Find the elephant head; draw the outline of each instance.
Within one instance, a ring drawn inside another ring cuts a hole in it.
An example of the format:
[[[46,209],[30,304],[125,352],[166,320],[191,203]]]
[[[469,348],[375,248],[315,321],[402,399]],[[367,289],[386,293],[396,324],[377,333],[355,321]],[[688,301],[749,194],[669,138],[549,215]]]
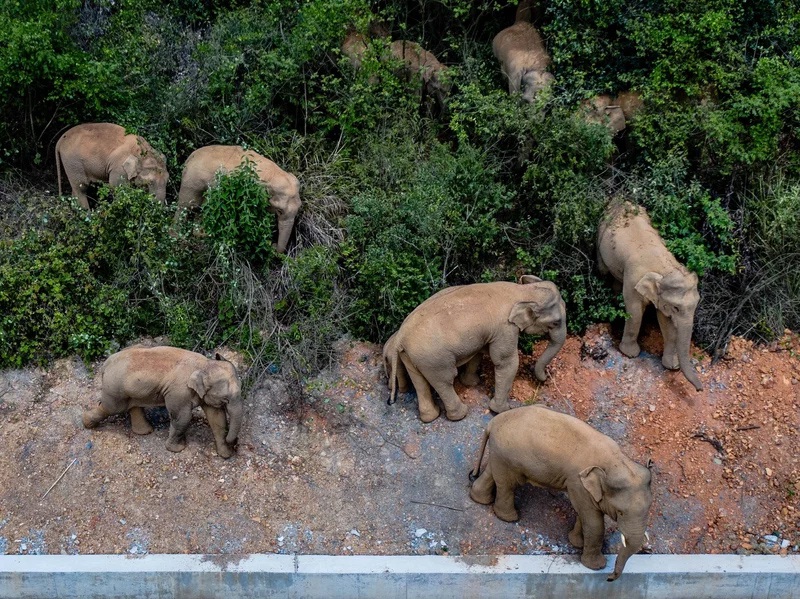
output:
[[[162,203],[166,203],[166,188],[169,177],[164,156],[151,147],[143,138],[137,137],[138,150],[126,156],[122,162],[121,167],[125,179],[133,185],[148,188],[148,191]]]
[[[616,521],[621,534],[622,548],[618,553],[613,573],[607,577],[609,582],[617,579],[622,573],[628,559],[641,550],[647,538],[646,527],[650,507],[652,502],[650,469],[628,460],[606,468],[595,466],[584,469],[580,474],[581,483],[599,509]]]
[[[586,100],[581,103],[581,109],[587,122],[605,125],[612,135],[619,133],[626,128],[626,116],[622,107],[615,102],[608,94],[602,94]]]
[[[537,94],[541,91],[551,86],[556,78],[549,72],[545,70],[536,70],[528,71],[522,75],[521,84],[523,90],[522,98],[529,103],[533,102]]]
[[[697,275],[681,267],[665,275],[654,272],[648,272],[635,285],[636,291],[654,305],[662,315],[669,320],[675,333],[675,344],[679,367],[686,378],[698,391],[702,390],[702,385],[691,363],[689,355],[695,310],[699,302],[698,281]],[[665,347],[667,341],[665,335]]]
[[[229,419],[229,427],[225,442],[230,444],[234,443],[238,437],[242,422],[243,408],[240,383],[234,365],[217,354],[214,360],[209,360],[206,366],[191,373],[187,384],[189,388],[196,392],[203,404],[225,409]]]
[[[529,299],[515,303],[512,307],[508,320],[517,326],[523,333],[537,335],[549,334],[550,341],[547,347],[534,366],[534,373],[539,381],[544,381],[546,377],[545,369],[565,343],[566,337],[566,318],[565,305],[556,286],[550,282],[543,281],[537,277],[530,275],[523,275],[520,279],[520,284],[530,286]]]

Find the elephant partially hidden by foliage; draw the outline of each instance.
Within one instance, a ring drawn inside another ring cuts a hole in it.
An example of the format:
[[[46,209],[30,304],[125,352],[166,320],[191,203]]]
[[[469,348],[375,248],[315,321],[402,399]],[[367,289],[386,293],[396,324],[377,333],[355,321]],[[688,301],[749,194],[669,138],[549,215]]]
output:
[[[555,284],[527,275],[518,284],[510,282],[484,283],[450,287],[435,294],[412,311],[386,345],[384,355],[391,392],[390,403],[394,398],[397,382],[401,389],[408,384],[404,376],[410,377],[418,396],[420,418],[425,423],[438,418],[440,411],[432,399],[431,386],[436,390],[445,406],[447,418],[458,421],[466,416],[468,409],[455,392],[453,382],[457,374],[464,385],[476,385],[479,381],[478,369],[484,354],[488,354],[495,366],[495,393],[489,407],[496,412],[508,410],[509,395],[519,364],[517,343],[520,332],[537,335],[548,334],[551,342],[535,365],[535,376],[542,382],[546,377],[545,368],[565,343],[566,323],[565,305]]]
[[[602,94],[585,100],[581,102],[580,110],[582,115],[589,122],[605,125],[613,135],[619,133],[625,129],[628,123],[643,106],[641,94],[629,91],[620,93],[615,99],[608,94]]]
[[[110,415],[129,411],[133,433],[143,435],[151,433],[153,429],[144,414],[144,407],[166,406],[170,416],[170,430],[166,446],[169,451],[178,452],[185,448],[185,434],[190,423],[193,407],[201,406],[205,413],[214,436],[218,455],[226,459],[234,455],[231,446],[236,442],[241,427],[243,411],[240,380],[233,364],[217,355],[213,360],[195,352],[173,347],[154,347],[132,346],[110,356],[101,367],[101,398],[98,407],[83,413],[83,423],[86,428],[93,428]]]
[[[528,102],[532,102],[538,92],[550,86],[554,80],[553,75],[547,70],[551,60],[539,33],[528,21],[518,21],[513,25],[499,32],[493,39],[492,47],[494,55],[500,62],[503,74],[508,78],[509,94],[522,92],[522,98]]]
[[[615,441],[578,419],[537,405],[520,407],[496,416],[490,421],[483,435],[480,452],[469,478],[474,481],[469,496],[479,504],[494,504],[494,512],[501,520],[518,521],[519,514],[514,505],[514,489],[527,482],[538,486],[566,491],[577,514],[575,526],[569,534],[570,543],[583,550],[580,562],[592,569],[602,569],[607,563],[601,551],[605,529],[604,514],[616,520],[621,533],[623,546],[617,557],[614,570],[607,580],[612,581],[620,576],[629,557],[641,550],[646,538],[646,526],[652,499],[650,470],[624,455]],[[478,476],[487,444],[490,449],[485,470]]]
[[[141,136],[126,133],[123,127],[110,123],[85,123],[71,128],[62,135],[56,144],[55,153],[59,192],[62,196],[61,170],[62,164],[74,196],[84,208],[90,208],[86,191],[91,183],[108,183],[112,188],[126,182],[146,188],[163,204],[166,200],[166,186],[169,178],[164,156],[156,150]]]
[[[697,276],[676,260],[652,225],[644,209],[625,202],[613,202],[599,226],[597,243],[599,271],[603,274],[610,274],[621,283],[626,311],[630,316],[626,322],[619,351],[630,357],[638,357],[640,350],[637,340],[645,307],[651,303],[656,307],[659,324],[664,340],[662,363],[668,369],[680,369],[686,378],[699,392],[703,388],[689,357],[694,315],[699,299]]]
[[[196,149],[188,158],[184,166],[178,200],[179,209],[201,206],[206,190],[214,183],[217,172],[230,172],[241,166],[245,160],[249,161],[258,175],[259,179],[268,192],[271,210],[277,214],[278,228],[278,237],[276,249],[279,253],[285,253],[296,217],[301,205],[299,180],[294,175],[283,170],[274,162],[251,150],[246,150],[239,146],[211,145]]]

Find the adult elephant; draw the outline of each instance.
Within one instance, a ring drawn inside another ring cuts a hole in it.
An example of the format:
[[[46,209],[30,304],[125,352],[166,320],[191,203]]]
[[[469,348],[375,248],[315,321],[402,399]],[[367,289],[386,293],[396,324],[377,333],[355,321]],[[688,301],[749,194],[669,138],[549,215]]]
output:
[[[155,150],[142,136],[126,133],[124,127],[111,123],[84,123],[71,128],[62,135],[56,144],[55,153],[59,192],[62,196],[61,174],[62,164],[73,194],[84,208],[90,208],[86,191],[92,183],[108,183],[112,188],[125,183],[147,188],[163,204],[166,200],[166,186],[169,178],[164,155]]]
[[[401,372],[393,365],[401,361],[417,392],[421,421],[429,422],[437,418],[440,412],[431,396],[431,386],[436,390],[445,406],[448,420],[461,420],[469,410],[454,391],[453,382],[461,367],[460,379],[466,386],[479,383],[478,370],[483,354],[488,354],[495,367],[495,394],[488,407],[495,412],[509,410],[508,398],[519,364],[517,343],[520,332],[537,335],[548,334],[551,342],[535,365],[534,371],[538,380],[545,381],[545,368],[564,344],[566,336],[566,322],[565,305],[555,284],[525,274],[518,283],[506,282],[483,283],[452,287],[439,292],[421,304],[407,317],[391,340],[392,352],[387,356],[390,385],[394,385],[393,377]]]
[[[638,357],[640,350],[637,340],[644,311],[648,303],[655,305],[664,341],[662,364],[669,369],[679,369],[698,392],[703,388],[689,357],[694,315],[699,299],[697,276],[676,260],[652,225],[644,209],[627,202],[615,202],[609,208],[599,227],[597,244],[599,269],[602,274],[610,274],[621,283],[626,311],[630,316],[626,321],[620,348],[621,352],[630,357]]]
[[[179,348],[164,346],[153,347],[133,346],[111,355],[101,367],[101,398],[97,407],[83,413],[83,423],[86,428],[93,428],[110,415],[130,412],[133,433],[143,435],[151,433],[153,429],[144,414],[144,407],[166,406],[170,415],[170,431],[166,446],[169,451],[180,452],[185,448],[185,435],[191,420],[192,408],[202,406],[214,436],[218,455],[226,459],[233,455],[231,446],[236,441],[241,427],[243,410],[240,380],[233,364],[217,355],[213,360],[200,354]]]
[[[577,418],[533,404],[493,417],[485,430],[476,464],[469,478],[474,481],[469,496],[480,504],[494,504],[495,515],[505,521],[516,521],[520,516],[514,505],[514,491],[517,486],[529,482],[537,486],[566,491],[577,514],[575,526],[569,534],[570,544],[583,549],[581,561],[588,568],[601,570],[607,563],[601,551],[605,529],[604,514],[617,521],[623,544],[616,561],[614,571],[608,578],[610,582],[620,576],[628,559],[642,548],[646,538],[646,525],[652,500],[650,470],[625,456],[616,442]],[[478,476],[487,443],[490,450],[485,470]]]
[[[279,253],[285,253],[289,238],[301,203],[299,191],[299,181],[294,175],[283,170],[274,162],[251,150],[246,150],[239,146],[212,145],[198,148],[190,155],[185,164],[178,199],[179,208],[199,207],[202,203],[205,192],[214,183],[216,172],[230,172],[241,166],[245,160],[250,162],[268,193],[271,210],[277,214],[278,226],[278,238],[276,249]]]

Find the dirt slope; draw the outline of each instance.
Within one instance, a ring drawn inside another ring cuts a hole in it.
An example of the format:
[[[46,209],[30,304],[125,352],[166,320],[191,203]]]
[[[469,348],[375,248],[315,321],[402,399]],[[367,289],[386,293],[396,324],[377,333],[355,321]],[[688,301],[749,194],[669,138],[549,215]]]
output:
[[[306,404],[291,400],[281,383],[269,380],[250,392],[237,456],[227,462],[215,456],[210,430],[198,410],[190,427],[187,450],[175,455],[164,448],[169,423],[163,409],[149,412],[157,431],[146,438],[132,435],[127,418],[116,417],[92,432],[81,428],[80,413],[97,399],[96,381],[80,360],[63,360],[47,371],[32,369],[0,372],[0,553],[221,553],[418,554],[573,553],[566,536],[575,516],[566,496],[529,486],[517,492],[521,521],[511,524],[496,519],[490,507],[473,504],[468,497],[468,478],[482,430],[492,416],[486,408],[493,380],[491,364],[485,361],[481,386],[457,389],[471,409],[467,419],[454,423],[441,418],[427,426],[419,422],[413,393],[389,407],[378,345],[343,343],[339,366],[307,384],[313,400]],[[704,391],[697,394],[679,373],[666,372],[660,364],[660,334],[652,330],[642,342],[645,352],[635,360],[622,356],[607,326],[597,326],[581,337],[571,337],[549,368],[551,376],[542,386],[532,376],[533,357],[524,357],[511,395],[517,404],[537,401],[581,418],[617,440],[635,461],[655,460],[654,499],[650,522],[651,550],[657,553],[797,552],[800,541],[800,338],[793,334],[766,348],[735,338],[725,359],[711,366],[709,358],[697,352]],[[618,536],[609,520],[608,551],[615,551]],[[67,472],[44,499],[43,495],[69,465]]]

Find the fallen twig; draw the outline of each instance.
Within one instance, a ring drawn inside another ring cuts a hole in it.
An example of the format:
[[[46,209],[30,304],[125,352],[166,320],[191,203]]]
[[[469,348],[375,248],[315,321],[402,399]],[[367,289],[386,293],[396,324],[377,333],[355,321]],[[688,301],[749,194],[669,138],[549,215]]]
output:
[[[721,442],[717,439],[708,435],[703,431],[696,431],[691,437],[696,438],[705,441],[709,443],[719,452],[723,455],[726,455],[726,452]]]
[[[739,432],[752,430],[761,428],[760,425],[748,425],[750,426],[740,427],[736,427],[735,431]]]
[[[41,498],[43,500],[56,485],[64,476],[71,467],[77,462],[78,458],[74,458],[72,462],[70,463],[56,480],[45,493]]]
[[[466,511],[461,508],[457,508],[445,505],[427,502],[415,500],[411,500],[411,503],[418,504],[426,505],[443,508],[455,511],[464,512]]]

